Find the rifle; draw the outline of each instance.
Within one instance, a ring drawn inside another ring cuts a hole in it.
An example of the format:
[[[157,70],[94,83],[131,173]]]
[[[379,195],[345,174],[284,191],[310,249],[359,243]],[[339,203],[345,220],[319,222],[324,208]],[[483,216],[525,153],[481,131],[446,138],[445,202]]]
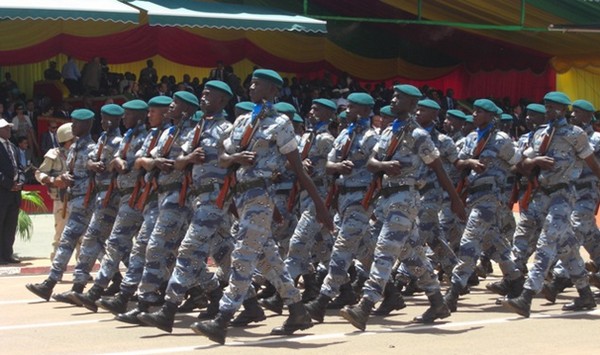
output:
[[[262,105],[256,105],[252,114],[251,119],[244,131],[239,145],[236,150],[236,152],[247,151],[259,125],[259,121],[263,119],[267,114],[271,106],[266,102],[263,101]],[[240,166],[239,164],[232,164],[229,168],[219,193],[215,202],[218,208],[222,209],[232,187],[234,187],[236,183],[236,173]]]
[[[540,172],[540,168],[536,166],[533,170],[528,182],[527,188],[520,201],[520,208],[527,211],[529,204],[531,200],[532,196],[539,186],[538,176]],[[550,134],[545,133],[539,148],[539,156],[544,156],[547,152],[551,141],[554,135],[556,129],[553,124]]]
[[[84,208],[87,208],[92,195],[95,189],[95,172],[92,171],[90,174],[89,181],[87,189],[84,200]],[[108,139],[106,132],[103,132],[101,137],[99,139],[98,143],[98,147],[95,159],[93,161],[98,163],[101,159],[103,150],[106,143]]]
[[[361,203],[365,210],[367,210],[376,192],[380,190],[381,188],[384,172],[380,171],[375,173],[371,182],[363,199]],[[387,149],[385,157],[383,161],[390,161],[395,153],[398,147],[403,139],[408,127],[408,123],[405,123],[403,128],[397,133],[393,135],[390,144]]]
[[[77,156],[77,143],[72,143],[74,144],[73,149],[73,158],[70,163],[68,167],[68,171],[70,175],[74,175],[74,169],[75,163]],[[67,190],[66,189],[62,199],[63,203],[62,218],[66,218],[68,202],[69,200],[69,195]]]
[[[104,198],[102,202],[102,208],[106,208],[109,202],[113,191],[116,185],[117,180],[118,172],[114,171],[111,178],[107,191]],[[120,153],[120,158],[126,161],[127,152],[133,137],[133,127],[126,134],[124,138],[125,142],[123,149]]]
[[[297,177],[293,184],[287,203],[287,211],[291,213],[296,202],[297,196],[301,189],[301,185]],[[308,158],[308,155],[315,137],[315,133],[310,131],[300,156],[302,161]]]
[[[520,181],[522,177],[522,175],[518,173],[516,174],[515,175],[515,180],[512,185],[511,194],[510,198],[508,202],[508,207],[512,210],[512,206],[519,200],[519,190],[520,192],[519,185]]]
[[[178,203],[181,208],[185,205],[185,200],[188,188],[192,183],[192,174],[193,164],[189,164],[186,168],[184,175],[183,182],[180,191]],[[190,152],[191,153],[198,147],[201,135],[204,129],[205,118],[202,118],[200,122],[196,125],[192,142]]]
[[[331,207],[333,202],[337,197],[339,193],[339,189],[335,181],[339,178],[340,174],[335,173],[329,187],[325,202],[325,205],[328,210]],[[353,141],[355,137],[355,133],[356,132],[352,131],[341,151],[341,156],[340,161],[344,161],[348,158]]]
[[[467,179],[471,171],[471,168],[466,168],[461,172],[461,176],[458,185],[457,183],[456,191],[461,198],[464,204],[467,196],[467,189],[468,181]],[[478,159],[490,138],[493,128],[486,134],[485,139],[481,139],[477,144],[474,150],[473,159]]]
[[[136,180],[133,191],[130,197],[129,202],[129,206],[132,208],[136,208],[136,201],[140,191],[145,182],[144,180],[145,170],[141,168]],[[160,133],[158,129],[153,132],[153,136],[146,153],[146,157],[148,157],[151,151],[156,146]]]
[[[139,211],[143,211],[147,200],[150,195],[154,190],[158,189],[158,185],[157,180],[160,170],[155,167],[151,172],[150,180],[145,184],[144,189],[140,197],[137,202],[136,207]],[[163,158],[168,155],[173,144],[175,139],[179,133],[179,128],[174,126],[170,128],[170,131],[168,137],[164,144],[158,153],[157,157]]]

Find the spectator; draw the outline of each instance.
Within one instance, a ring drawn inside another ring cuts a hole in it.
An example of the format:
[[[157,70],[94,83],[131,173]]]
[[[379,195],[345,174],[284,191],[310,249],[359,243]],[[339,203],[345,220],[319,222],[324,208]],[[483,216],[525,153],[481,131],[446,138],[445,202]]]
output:
[[[39,113],[38,112],[35,107],[34,102],[32,99],[28,99],[26,103],[25,109],[25,113],[29,118],[32,124],[34,131],[37,132],[37,122]]]
[[[140,71],[139,80],[139,84],[144,92],[147,88],[154,88],[158,79],[157,71],[154,67],[154,62],[149,58],[146,62],[147,66]]]
[[[77,65],[74,58],[68,55],[68,61],[63,65],[62,69],[62,73],[63,81],[65,85],[69,90],[72,96],[77,96],[81,94],[81,86],[80,82],[81,78],[81,74]]]
[[[1,91],[5,92],[7,97],[11,98],[12,97],[16,98],[19,96],[20,92],[17,83],[13,80],[10,72],[6,72],[8,73],[5,73],[5,79],[1,84],[0,82],[0,87]]]
[[[99,93],[102,74],[102,66],[100,60],[100,58],[96,56],[90,61],[85,64],[82,71],[82,78],[81,80],[84,91],[85,94],[89,94],[96,95]]]
[[[48,131],[44,132],[42,136],[41,147],[42,155],[45,155],[50,149],[59,147],[59,144],[57,134],[58,123],[54,121],[50,121]]]
[[[217,64],[217,67],[211,70],[209,76],[209,80],[216,80],[225,81],[226,75],[223,61],[222,60],[218,60],[216,64]]]
[[[32,162],[33,156],[31,150],[29,146],[29,141],[27,137],[19,137],[17,140],[17,160],[25,176],[25,184],[30,184],[35,181],[34,176],[35,168]]]
[[[49,64],[49,68],[47,68],[44,72],[44,79],[47,80],[52,80],[52,81],[56,80],[60,80],[62,77],[61,73],[57,70],[57,63],[54,61],[50,61]]]

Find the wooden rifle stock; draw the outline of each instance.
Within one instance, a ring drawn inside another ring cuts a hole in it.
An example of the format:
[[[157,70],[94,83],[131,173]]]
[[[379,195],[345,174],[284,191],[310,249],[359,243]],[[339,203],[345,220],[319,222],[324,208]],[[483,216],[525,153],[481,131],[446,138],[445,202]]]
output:
[[[464,204],[466,201],[467,195],[468,177],[471,171],[471,168],[467,168],[462,170],[459,181],[456,188],[456,192],[461,198]],[[481,139],[476,146],[473,155],[473,159],[479,159],[479,157],[483,151],[493,132],[494,128],[492,128],[486,135],[485,139]]]
[[[508,206],[510,210],[512,207],[519,199],[519,186],[520,180],[523,176],[520,174],[515,174],[515,179],[512,185],[511,193],[510,198],[508,202]]]
[[[334,202],[337,198],[339,194],[339,189],[335,181],[339,178],[340,174],[335,173],[329,187],[327,195],[325,201],[325,205],[327,209],[331,208]],[[348,159],[353,141],[355,137],[355,132],[352,132],[351,137],[348,137],[347,141],[342,149],[340,161],[344,161]]]
[[[289,197],[287,203],[287,211],[291,213],[293,209],[295,204],[296,204],[297,196],[301,189],[301,185],[297,177],[292,186]],[[314,132],[310,132],[306,142],[304,146],[300,157],[302,162],[307,159],[310,150],[312,146],[313,140],[315,136]]]
[[[540,172],[540,168],[536,166],[533,170],[528,182],[527,188],[520,202],[520,208],[527,211],[533,195],[539,186],[538,176]],[[554,135],[556,129],[553,125],[550,134],[545,134],[539,149],[539,156],[545,156],[549,147],[551,141]]]
[[[108,188],[102,203],[102,208],[106,208],[107,207],[111,197],[114,189],[116,185],[118,174],[116,171],[114,171],[111,178]],[[126,160],[127,151],[128,151],[133,135],[134,134],[132,134],[124,139],[128,139],[127,140],[120,155],[121,159]]]
[[[63,203],[63,208],[61,217],[64,219],[66,218],[68,204],[69,198],[68,189],[65,189],[65,191],[62,199]],[[73,176],[75,163],[77,156],[76,143],[72,143],[74,144],[73,149],[73,159],[69,165],[68,170],[69,174]]]
[[[141,168],[136,180],[133,191],[130,197],[129,202],[129,206],[138,210],[136,201],[138,200],[138,196],[142,187],[145,183],[144,181],[145,169]],[[157,144],[160,133],[159,131],[155,131],[154,135],[151,140],[148,148],[145,157],[149,156],[150,152]],[[143,205],[142,208],[143,210]]]
[[[88,185],[84,199],[84,208],[88,207],[91,197],[95,189],[95,171],[90,174]],[[104,131],[103,136],[100,140],[97,153],[94,162],[99,162],[101,159],[103,150],[108,138],[108,134]]]
[[[178,203],[180,207],[184,207],[188,188],[192,183],[192,173],[193,165],[191,164],[186,167],[182,184],[179,195]],[[201,135],[204,128],[205,119],[203,118],[200,123],[196,125],[192,142],[190,154],[198,147]]]

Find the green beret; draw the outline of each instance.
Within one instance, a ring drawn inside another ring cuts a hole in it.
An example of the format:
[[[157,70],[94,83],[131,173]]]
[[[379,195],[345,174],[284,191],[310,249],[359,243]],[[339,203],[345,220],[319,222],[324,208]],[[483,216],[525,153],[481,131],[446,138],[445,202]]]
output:
[[[228,95],[229,97],[233,97],[233,93],[229,85],[222,81],[218,80],[212,80],[205,83],[205,87],[208,87],[216,89],[221,91]]]
[[[235,105],[235,108],[238,109],[249,112],[252,112],[255,104],[249,101],[242,101],[244,102],[240,102]]]
[[[343,110],[345,111],[341,111],[343,112],[339,113],[338,118],[341,120],[346,120],[347,116],[347,111]]]
[[[293,120],[293,122],[298,123],[304,124],[304,121],[302,117],[296,113],[294,113]]]
[[[93,111],[86,109],[75,109],[71,114],[71,118],[73,119],[82,121],[89,120],[93,119],[95,117],[95,113]]]
[[[375,102],[371,95],[361,92],[356,92],[358,93],[353,93],[349,95],[347,99],[354,104],[366,106],[373,107]]]
[[[501,115],[505,112],[500,108],[498,108],[496,112],[497,115]]]
[[[426,99],[418,101],[418,106],[426,107],[429,108],[437,110],[440,110],[441,108],[439,104],[433,100],[429,99]]]
[[[466,115],[465,117],[465,121],[468,123],[472,123],[474,122],[473,117],[473,115]]]
[[[464,112],[460,110],[452,109],[446,111],[446,114],[458,119],[464,121],[466,120],[466,116]]]
[[[480,108],[488,112],[495,113],[493,114],[498,114],[499,109],[496,105],[495,103],[488,99],[479,99],[474,102],[473,106],[476,107]]]
[[[414,86],[406,84],[402,84],[404,85],[398,85],[394,86],[394,90],[401,93],[414,97],[419,98],[423,97],[423,95],[419,89]]]
[[[545,114],[546,112],[545,106],[540,104],[532,103],[526,106],[526,108],[527,110],[542,114]]]
[[[148,101],[148,105],[151,107],[169,107],[172,102],[173,101],[171,97],[165,96],[156,96],[154,97]]]
[[[395,117],[396,115],[393,114],[391,110],[391,106],[389,105],[385,106],[380,109],[380,115],[383,115],[391,117]]]
[[[328,109],[330,109],[335,111],[337,110],[337,106],[332,100],[321,98],[317,98],[319,99],[315,99],[311,102],[314,104],[318,104]]]
[[[502,114],[501,115],[501,121],[513,121],[513,116],[509,114],[505,113],[504,113]]]
[[[136,99],[137,100],[132,100],[125,103],[121,106],[125,109],[139,111],[144,111],[148,110],[148,104],[142,100]]]
[[[199,110],[195,112],[193,116],[192,114],[191,120],[197,122],[199,122],[202,117],[204,116],[204,112],[200,110]]]
[[[286,102],[279,102],[275,104],[274,103],[273,108],[279,113],[286,113],[284,114],[293,113],[297,113],[297,112],[296,108],[292,105]]]
[[[283,86],[283,80],[280,75],[276,72],[272,70],[268,69],[258,69],[253,72],[253,78],[257,78],[266,80],[271,82],[279,87]]]
[[[594,108],[593,104],[586,100],[585,100],[580,99],[573,102],[572,105],[574,108],[576,107],[582,110],[590,112],[595,112],[595,108]]]
[[[116,104],[108,104],[101,107],[101,113],[107,115],[119,117],[123,115],[124,113],[124,109],[120,106]]]
[[[179,100],[183,101],[188,104],[197,108],[199,107],[199,102],[197,96],[187,91],[178,91],[174,94],[174,98],[178,98]]]
[[[571,101],[567,95],[561,92],[555,91],[554,92],[550,92],[545,95],[544,98],[545,101],[549,101],[564,105],[568,105],[567,106],[571,104]]]

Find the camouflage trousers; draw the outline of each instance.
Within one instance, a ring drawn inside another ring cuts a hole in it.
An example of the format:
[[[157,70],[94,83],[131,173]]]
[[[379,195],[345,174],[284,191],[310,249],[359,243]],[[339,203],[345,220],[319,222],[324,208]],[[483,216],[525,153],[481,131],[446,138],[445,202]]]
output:
[[[273,237],[279,246],[280,254],[284,259],[287,255],[289,250],[290,239],[293,234],[298,222],[297,216],[292,211],[291,213],[287,211],[287,204],[290,190],[275,191],[277,192],[273,196],[273,200],[279,211],[282,217],[282,222],[278,223],[274,221],[272,228]]]
[[[433,267],[426,256],[416,222],[420,205],[420,197],[417,190],[410,189],[396,193],[388,197],[379,199],[378,203],[383,213],[383,225],[377,241],[374,253],[374,260],[370,269],[369,279],[365,283],[362,296],[376,303],[381,299],[385,286],[389,279],[397,259],[401,260],[406,266],[405,271],[412,277],[418,279],[420,284],[428,295],[440,291],[440,285],[434,274]]]
[[[157,199],[155,198],[149,200],[143,210],[143,222],[138,232],[131,250],[128,266],[120,287],[121,292],[132,295],[134,294],[141,280],[145,264],[147,247],[150,236],[155,227],[159,212]]]
[[[510,280],[514,280],[522,275],[511,257],[511,250],[507,240],[500,232],[499,227],[499,220],[500,208],[506,208],[498,194],[492,193],[485,193],[478,196],[470,196],[468,202],[468,206],[470,210],[468,214],[468,220],[461,241],[458,255],[459,261],[453,270],[451,282],[465,288],[469,278],[473,272],[482,250],[490,250],[490,257],[498,263],[504,275]]]
[[[512,259],[520,270],[526,270],[526,263],[535,250],[535,246],[540,234],[544,217],[536,200],[534,200],[529,203],[527,210],[520,208],[519,217],[519,221],[516,226],[512,242]]]
[[[227,210],[220,209],[214,203],[218,190],[211,193],[203,193],[196,197],[193,203],[193,217],[179,248],[175,266],[167,287],[165,299],[172,303],[179,304],[183,301],[186,291],[197,284],[207,293],[219,287],[219,278],[213,273],[208,272],[206,262],[209,255],[213,255],[214,260],[218,263],[230,258],[233,247],[233,241],[229,234],[229,229],[231,225]],[[226,269],[230,265],[227,261]]]
[[[84,196],[79,196],[71,199],[68,204],[68,213],[69,217],[64,228],[55,256],[52,262],[49,278],[56,281],[60,281],[72,255],[76,245],[86,231],[88,227],[92,214],[93,210],[92,206],[84,207]]]
[[[239,228],[235,238],[236,242],[231,257],[232,262],[229,283],[225,290],[220,302],[219,307],[221,313],[233,313],[239,308],[248,294],[253,274],[257,268],[260,273],[274,285],[286,305],[301,301],[301,297],[286,269],[279,253],[278,248],[272,236],[271,228],[274,203],[270,194],[263,188],[257,187],[238,194],[235,200],[239,215]]]
[[[152,303],[158,301],[160,297],[159,292],[162,287],[167,284],[176,260],[176,253],[184,235],[183,231],[189,222],[190,210],[188,206],[180,206],[178,202],[179,189],[175,190],[159,193],[158,198],[159,214],[153,230],[150,236],[146,250],[146,258],[141,280],[138,286],[138,296],[139,300]]]
[[[106,288],[115,274],[119,269],[120,262],[126,260],[130,254],[133,243],[133,237],[138,234],[144,220],[143,213],[129,206],[129,201],[131,194],[126,194],[121,197],[118,213],[110,235],[106,242],[106,250],[101,262],[100,270],[99,270],[94,283],[102,288]]]
[[[439,213],[439,223],[441,232],[451,249],[455,252],[458,250],[460,244],[460,240],[464,230],[464,223],[459,220],[454,214],[451,209],[450,201],[446,192],[443,195],[442,207]]]
[[[533,266],[530,270],[524,287],[537,293],[542,289],[544,280],[553,262],[558,258],[567,270],[573,282],[578,289],[585,288],[588,284],[587,273],[584,267],[584,263],[579,251],[580,243],[573,232],[570,218],[574,201],[570,189],[562,189],[547,195],[539,190],[534,197],[544,218],[541,232],[536,247]]]

